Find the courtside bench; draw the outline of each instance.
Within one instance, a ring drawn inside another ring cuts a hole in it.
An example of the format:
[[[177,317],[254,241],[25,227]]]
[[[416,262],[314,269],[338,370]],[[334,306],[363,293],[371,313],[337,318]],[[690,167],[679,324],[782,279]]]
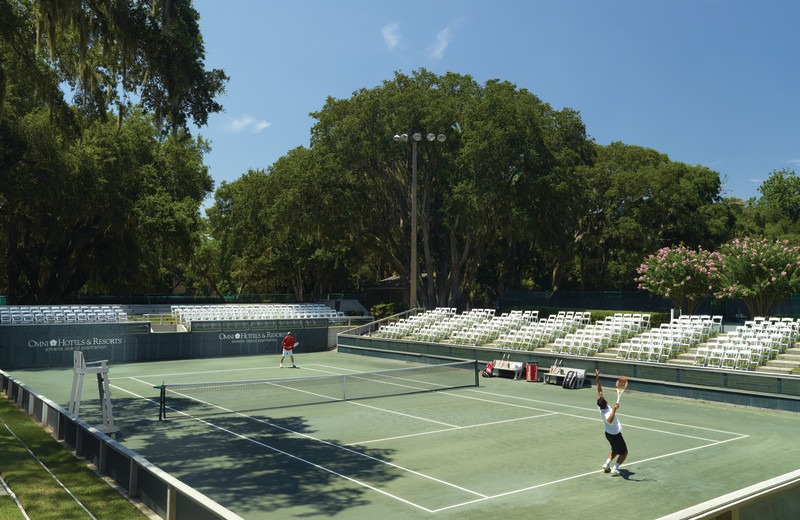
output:
[[[583,387],[585,376],[585,370],[581,369],[558,366],[556,367],[551,367],[550,371],[544,374],[544,379],[545,383],[556,384],[562,384],[567,373],[571,371],[575,371],[577,376],[576,383],[576,388],[580,388]]]
[[[495,375],[502,377],[512,377],[516,380],[523,378],[524,363],[505,360],[495,360],[493,370]]]

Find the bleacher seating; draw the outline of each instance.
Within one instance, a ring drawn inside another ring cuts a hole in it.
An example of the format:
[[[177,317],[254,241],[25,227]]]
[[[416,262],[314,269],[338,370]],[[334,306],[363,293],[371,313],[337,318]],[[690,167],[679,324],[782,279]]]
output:
[[[525,325],[515,332],[499,337],[497,341],[498,346],[515,349],[531,350],[557,341],[574,332],[589,325],[591,318],[591,312],[560,311],[555,315],[550,315],[545,319],[536,321]]]
[[[456,315],[456,310],[453,308],[440,307],[438,308],[397,320],[388,322],[382,325],[375,335],[382,337],[397,339],[414,335],[418,336],[425,330],[438,323],[443,334],[449,335],[451,331],[460,330],[463,317]],[[432,337],[434,333],[432,331],[428,337]]]
[[[732,332],[709,339],[704,345],[698,347],[694,357],[694,366],[722,369],[752,370],[775,358],[789,348],[798,337],[800,322],[790,318],[771,318],[757,317],[732,331]]]
[[[323,304],[302,303],[300,304],[231,304],[209,305],[171,305],[171,312],[177,323],[190,330],[192,321],[264,320],[324,318],[329,319],[344,319],[344,313],[335,310]]]
[[[0,307],[0,325],[27,325],[50,324],[81,323],[100,323],[128,321],[128,315],[120,306],[114,305],[53,305],[49,306],[14,306]]]
[[[721,316],[697,315],[675,317],[668,323],[661,324],[659,328],[643,332],[624,341],[618,345],[617,358],[629,360],[658,363],[663,363],[678,356],[687,351],[721,330]]]
[[[420,314],[382,324],[374,335],[387,338],[517,350],[529,350],[550,344],[553,354],[592,356],[614,347],[617,359],[649,363],[665,363],[682,355],[691,362],[692,349],[696,349],[694,365],[715,368],[750,370],[762,365],[787,349],[800,337],[800,321],[789,318],[755,318],[731,333],[723,334],[722,315],[700,315],[681,316],[652,329],[650,314],[619,313],[591,325],[591,313],[563,311],[540,320],[537,311],[512,311],[497,317],[494,309],[474,309],[459,315],[454,308],[438,308]],[[605,357],[615,357],[613,351]]]
[[[495,309],[474,309],[461,314],[456,314],[456,309],[441,307],[423,313],[383,324],[375,334],[380,337],[430,342],[446,342],[460,345],[481,346],[492,343],[517,331],[524,326],[537,321],[539,311],[513,311],[497,316]]]
[[[376,332],[376,336],[397,339],[406,339],[429,342],[444,342],[460,345],[481,347],[489,345],[500,348],[517,349],[532,349],[551,342],[555,339],[587,326],[591,319],[591,312],[580,312],[562,311],[543,320],[539,320],[538,311],[513,311],[497,316],[495,309],[474,309],[459,315],[453,308],[438,308],[417,315],[383,324]]]
[[[556,339],[552,348],[553,353],[558,353],[585,356],[593,355],[603,351],[612,345],[621,342],[650,328],[650,314],[625,314],[619,313],[594,324],[587,325],[561,338]]]

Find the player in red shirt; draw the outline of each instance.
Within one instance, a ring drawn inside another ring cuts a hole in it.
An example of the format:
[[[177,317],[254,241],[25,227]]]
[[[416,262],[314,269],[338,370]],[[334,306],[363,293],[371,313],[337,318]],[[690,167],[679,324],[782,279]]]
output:
[[[293,348],[296,344],[294,337],[291,334],[291,332],[287,332],[286,336],[282,339],[282,349],[283,347],[282,356],[280,362],[280,368],[283,368],[283,361],[285,356],[289,355],[293,364],[292,367],[297,368],[294,362],[293,353]]]

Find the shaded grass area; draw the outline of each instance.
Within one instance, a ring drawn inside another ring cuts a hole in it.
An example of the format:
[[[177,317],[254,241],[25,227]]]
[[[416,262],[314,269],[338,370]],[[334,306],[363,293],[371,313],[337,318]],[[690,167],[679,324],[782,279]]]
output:
[[[24,520],[24,517],[10,495],[2,495],[0,498],[0,520]]]
[[[144,514],[53,438],[38,424],[23,413],[4,397],[0,397],[0,474],[17,497],[30,518],[41,519],[90,518],[89,514],[69,495],[37,460],[29,453],[28,448],[82,504],[95,518],[121,520],[147,518]],[[1,496],[0,501],[0,520],[22,519],[23,516],[10,496]]]

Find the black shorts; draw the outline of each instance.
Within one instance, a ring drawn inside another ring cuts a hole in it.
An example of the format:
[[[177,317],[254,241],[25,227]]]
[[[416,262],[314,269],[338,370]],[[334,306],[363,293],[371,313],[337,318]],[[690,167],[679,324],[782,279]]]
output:
[[[611,446],[613,452],[618,455],[622,455],[627,454],[627,447],[625,442],[621,433],[615,434],[611,434],[606,431],[605,435]]]

